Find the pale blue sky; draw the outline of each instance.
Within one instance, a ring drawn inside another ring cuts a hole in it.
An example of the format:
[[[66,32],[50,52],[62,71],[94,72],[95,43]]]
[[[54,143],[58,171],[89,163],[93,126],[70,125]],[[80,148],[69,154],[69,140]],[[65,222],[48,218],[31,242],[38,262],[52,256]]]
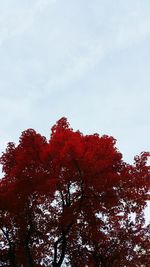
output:
[[[150,127],[148,121],[150,92],[149,91],[150,77],[149,73],[150,65],[149,61],[150,53],[150,1],[124,1],[78,0],[74,1],[68,0],[33,0],[28,1],[7,0],[0,2],[0,88],[1,96],[0,100],[1,130],[1,137],[0,146],[2,150],[8,140],[16,141],[22,130],[31,127],[48,136],[50,126],[62,116],[66,116],[73,127],[87,133],[97,132],[110,134],[117,138],[119,147],[127,161],[131,161],[134,155],[143,150],[150,150],[149,143]]]
[[[0,2],[0,99],[1,133],[0,148],[2,152],[9,140],[17,141],[21,131],[30,127],[49,137],[49,129],[60,117],[66,116],[74,129],[79,129],[85,133],[96,133],[113,135],[117,140],[117,145],[123,154],[126,161],[132,162],[133,156],[144,150],[150,150],[149,138],[150,134],[149,116],[150,110],[150,93],[149,89],[150,81],[150,48],[150,1],[132,0],[121,1],[113,0],[75,0],[33,0],[27,1],[13,0],[6,0]]]
[[[150,125],[149,121],[150,107],[150,0],[143,0],[119,0],[38,0],[6,0],[0,2],[0,116],[1,120],[0,133],[0,151],[4,150],[8,141],[17,141],[22,131],[28,128],[33,128],[49,138],[49,129],[57,120],[63,116],[67,117],[72,127],[86,133],[97,133],[112,135],[117,139],[117,146],[123,154],[126,161],[132,162],[134,156],[144,150],[150,151]]]

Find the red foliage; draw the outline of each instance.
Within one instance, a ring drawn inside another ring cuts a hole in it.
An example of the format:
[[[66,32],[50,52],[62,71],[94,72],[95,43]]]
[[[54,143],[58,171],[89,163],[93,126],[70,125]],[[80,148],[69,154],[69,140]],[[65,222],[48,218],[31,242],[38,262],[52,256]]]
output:
[[[75,132],[70,128],[66,118],[62,118],[52,128],[51,135],[49,141],[31,129],[23,132],[17,146],[10,142],[0,161],[3,168],[4,178],[0,180],[0,266],[19,267],[49,266],[58,267],[62,266],[81,267],[131,267],[150,267],[150,227],[145,225],[144,214],[144,209],[149,198],[150,180],[150,167],[146,164],[150,153],[144,153],[136,157],[133,166],[122,161],[122,156],[115,146],[115,139],[109,136],[89,135],[83,135],[80,131]]]

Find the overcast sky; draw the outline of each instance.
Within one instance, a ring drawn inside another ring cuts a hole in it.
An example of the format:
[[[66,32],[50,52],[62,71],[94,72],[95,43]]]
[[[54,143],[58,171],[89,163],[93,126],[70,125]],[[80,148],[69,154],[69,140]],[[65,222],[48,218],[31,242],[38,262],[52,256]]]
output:
[[[132,162],[134,156],[142,151],[150,151],[150,125],[149,121],[150,111],[150,0],[131,0],[56,0],[6,0],[0,2],[0,122],[0,151],[4,150],[8,141],[17,141],[22,131],[28,128],[33,128],[48,138],[51,126],[63,116],[67,117],[72,127],[76,130],[78,129],[84,133],[96,133],[112,135],[117,139],[117,146],[122,153],[126,161]]]

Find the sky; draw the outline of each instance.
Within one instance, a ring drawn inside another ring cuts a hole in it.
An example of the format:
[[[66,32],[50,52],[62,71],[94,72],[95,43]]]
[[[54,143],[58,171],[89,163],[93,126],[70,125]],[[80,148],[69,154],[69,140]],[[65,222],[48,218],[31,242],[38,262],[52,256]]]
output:
[[[143,151],[150,151],[150,125],[149,121],[150,107],[150,9],[150,0],[128,0],[124,1],[118,0],[29,0],[22,1],[17,0],[0,1],[0,126],[0,153],[4,150],[9,140],[17,143],[21,132],[29,128],[33,128],[49,139],[50,129],[55,122],[63,116],[67,117],[72,129],[78,129],[85,134],[95,133],[112,135],[117,141],[117,146],[123,155],[125,161],[132,163],[134,156]]]

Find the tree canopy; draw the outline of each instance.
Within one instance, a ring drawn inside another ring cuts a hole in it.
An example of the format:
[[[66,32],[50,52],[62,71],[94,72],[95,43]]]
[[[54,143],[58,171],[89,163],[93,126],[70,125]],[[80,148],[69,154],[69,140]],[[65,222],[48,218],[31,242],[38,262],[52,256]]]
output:
[[[63,266],[78,267],[150,267],[150,225],[145,224],[144,210],[150,197],[150,167],[147,162],[150,153],[144,152],[135,157],[133,165],[124,162],[121,154],[116,147],[116,141],[113,137],[105,135],[101,136],[97,134],[89,135],[84,135],[79,131],[72,131],[66,118],[61,118],[52,128],[49,141],[31,128],[23,132],[17,146],[13,143],[8,143],[6,150],[2,155],[0,161],[4,175],[0,182],[0,266],[15,267],[41,267],[48,266],[58,267]]]

